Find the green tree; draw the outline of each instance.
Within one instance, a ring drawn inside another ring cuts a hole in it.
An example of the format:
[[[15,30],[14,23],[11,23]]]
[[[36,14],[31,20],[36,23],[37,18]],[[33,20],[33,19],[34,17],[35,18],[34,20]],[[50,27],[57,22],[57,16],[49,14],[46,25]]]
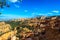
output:
[[[0,15],[2,14],[1,12]]]
[[[4,8],[4,6],[9,7],[10,7],[9,4],[6,3],[6,0],[0,0],[0,8]]]
[[[0,0],[0,8],[4,8],[4,6],[9,7],[11,6],[5,2],[8,2],[5,0]],[[21,4],[22,0],[21,0],[17,0],[20,1]]]

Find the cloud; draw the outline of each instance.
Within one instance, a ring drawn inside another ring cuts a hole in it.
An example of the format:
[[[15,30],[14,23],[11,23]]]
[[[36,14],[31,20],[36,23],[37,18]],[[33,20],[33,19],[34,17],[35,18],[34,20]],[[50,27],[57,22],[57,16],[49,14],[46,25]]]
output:
[[[46,16],[49,14],[41,13],[34,13],[33,11],[32,15],[34,16],[35,15]]]
[[[28,10],[24,10],[24,12],[28,12]]]
[[[18,8],[21,6],[15,5],[14,6]]]
[[[37,15],[45,16],[48,16],[48,14],[46,13],[41,13]]]
[[[36,15],[37,14],[33,12],[31,15],[32,16]]]
[[[14,18],[20,18],[20,16],[19,15],[15,15],[7,14],[2,14],[0,17],[0,18],[4,19],[2,18],[9,18],[7,19]]]
[[[39,13],[41,14],[37,14],[40,15],[45,15],[47,14]]]
[[[55,10],[51,12],[58,13],[60,12],[58,10]]]
[[[0,16],[0,18],[3,17],[7,17],[5,16]]]
[[[50,14],[54,14],[52,13],[47,13]]]
[[[36,13],[31,13],[34,15]]]
[[[14,3],[18,1],[19,0],[9,0],[9,1]]]

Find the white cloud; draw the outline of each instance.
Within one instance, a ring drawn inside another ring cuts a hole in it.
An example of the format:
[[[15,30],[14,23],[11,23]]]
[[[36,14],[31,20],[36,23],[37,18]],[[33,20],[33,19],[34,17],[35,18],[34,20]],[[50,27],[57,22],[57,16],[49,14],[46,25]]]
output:
[[[15,5],[14,6],[18,8],[21,6]]]
[[[53,13],[49,13],[47,14],[51,14]]]
[[[24,12],[28,12],[28,10],[24,10]]]
[[[36,13],[31,13],[34,15]]]
[[[37,15],[47,16],[49,14],[41,13]]]
[[[31,15],[32,16],[36,15],[37,14],[33,12]]]
[[[39,13],[41,14],[37,14],[40,15],[46,15],[42,13]]]
[[[19,15],[15,15],[7,14],[3,14],[0,16],[3,16],[7,18],[16,18],[21,17]]]
[[[9,0],[9,1],[14,3],[18,1],[19,0]]]
[[[60,12],[58,10],[55,10],[51,12],[58,13]]]

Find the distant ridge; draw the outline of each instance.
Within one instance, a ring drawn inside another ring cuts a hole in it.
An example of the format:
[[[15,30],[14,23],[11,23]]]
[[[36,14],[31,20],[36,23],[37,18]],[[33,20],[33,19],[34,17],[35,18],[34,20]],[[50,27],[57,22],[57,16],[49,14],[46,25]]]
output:
[[[20,19],[22,18],[1,18],[4,16],[0,16],[0,21],[10,21]],[[47,18],[56,17],[60,18],[60,15],[55,15],[53,16],[43,16],[46,17]],[[37,15],[33,17],[30,18],[38,18],[38,19],[42,17],[43,15]],[[27,17],[26,19],[28,19]]]

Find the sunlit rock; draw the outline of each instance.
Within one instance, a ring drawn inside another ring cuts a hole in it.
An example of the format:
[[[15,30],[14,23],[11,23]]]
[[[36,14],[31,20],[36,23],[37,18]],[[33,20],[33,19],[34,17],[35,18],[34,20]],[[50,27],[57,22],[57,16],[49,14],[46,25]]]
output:
[[[41,24],[41,25],[39,26],[43,28],[47,26],[43,24]]]
[[[5,22],[0,22],[0,26],[5,25]]]
[[[54,20],[52,19],[57,19],[57,17],[53,17],[50,19]]]
[[[47,16],[42,16],[41,19],[45,19],[46,17]]]
[[[6,32],[10,31],[11,27],[10,25],[5,23],[6,22],[0,22],[0,32],[1,34]]]
[[[14,36],[10,38],[12,39],[10,40],[16,40],[16,36]]]

